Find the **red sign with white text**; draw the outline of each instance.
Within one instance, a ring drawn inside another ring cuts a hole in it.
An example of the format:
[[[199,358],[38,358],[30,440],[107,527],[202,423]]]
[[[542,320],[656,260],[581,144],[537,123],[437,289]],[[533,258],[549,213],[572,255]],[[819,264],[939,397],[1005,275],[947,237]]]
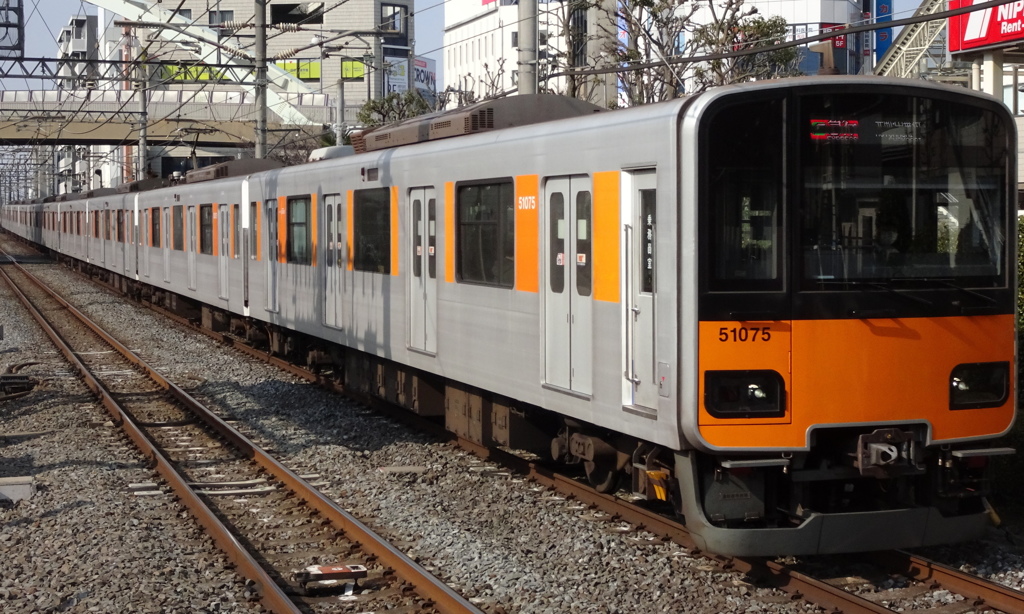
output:
[[[1016,1],[990,8],[954,16],[949,19],[949,48],[952,53],[982,48],[1008,45],[1024,38],[1024,0]],[[950,10],[982,3],[986,0],[949,0]]]
[[[831,40],[833,48],[846,48],[846,35],[838,35],[827,40]],[[842,24],[822,24],[821,29],[822,33],[827,33],[844,29],[846,25]]]

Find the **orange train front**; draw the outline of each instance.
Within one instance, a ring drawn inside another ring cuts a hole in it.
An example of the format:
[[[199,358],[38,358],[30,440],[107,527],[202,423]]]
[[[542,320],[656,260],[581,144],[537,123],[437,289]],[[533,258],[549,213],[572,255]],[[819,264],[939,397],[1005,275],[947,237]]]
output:
[[[691,389],[699,391],[682,410],[682,429],[695,450],[677,454],[676,470],[684,493],[682,513],[709,547],[723,553],[821,553],[933,544],[978,536],[986,523],[986,468],[991,456],[1013,452],[989,441],[1012,427],[1015,408],[1015,240],[1014,127],[998,106],[941,96],[887,96],[854,87],[828,92],[766,93],[737,104],[707,104],[692,137],[703,163],[691,196],[697,204],[694,228],[701,239],[696,263],[696,330],[681,335],[694,350]]]

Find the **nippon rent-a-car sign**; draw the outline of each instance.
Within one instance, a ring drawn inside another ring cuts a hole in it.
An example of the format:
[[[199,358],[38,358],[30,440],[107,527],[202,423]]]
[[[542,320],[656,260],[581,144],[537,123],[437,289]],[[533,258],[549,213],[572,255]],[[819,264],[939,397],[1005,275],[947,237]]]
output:
[[[1024,0],[1017,1],[990,8],[955,16],[949,19],[949,48],[952,53],[988,47],[994,47],[1024,39]],[[950,10],[982,3],[986,0],[950,0],[949,5]]]

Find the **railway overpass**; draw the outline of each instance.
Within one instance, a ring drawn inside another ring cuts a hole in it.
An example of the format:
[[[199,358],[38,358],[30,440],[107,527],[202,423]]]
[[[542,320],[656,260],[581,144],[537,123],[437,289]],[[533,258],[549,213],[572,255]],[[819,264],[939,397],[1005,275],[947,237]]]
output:
[[[139,90],[46,90],[0,91],[0,145],[65,144],[124,145],[138,141],[142,102]],[[215,91],[205,89],[197,91],[173,90],[146,92],[147,140],[150,146],[185,144],[216,147],[249,146],[253,144],[256,109],[254,94],[243,91]],[[280,93],[291,111],[297,111],[312,124],[328,125],[336,122],[336,111],[324,93]],[[268,113],[268,129],[294,128],[271,109]]]

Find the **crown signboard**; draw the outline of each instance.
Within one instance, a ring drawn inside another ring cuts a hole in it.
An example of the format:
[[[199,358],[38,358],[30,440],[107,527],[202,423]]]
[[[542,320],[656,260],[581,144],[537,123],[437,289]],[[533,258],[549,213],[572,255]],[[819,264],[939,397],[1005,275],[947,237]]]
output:
[[[963,52],[978,49],[1008,45],[1024,39],[1024,0],[1017,1],[952,17],[949,20],[949,48],[951,52]],[[986,0],[950,0],[949,5],[950,10],[981,3]]]

